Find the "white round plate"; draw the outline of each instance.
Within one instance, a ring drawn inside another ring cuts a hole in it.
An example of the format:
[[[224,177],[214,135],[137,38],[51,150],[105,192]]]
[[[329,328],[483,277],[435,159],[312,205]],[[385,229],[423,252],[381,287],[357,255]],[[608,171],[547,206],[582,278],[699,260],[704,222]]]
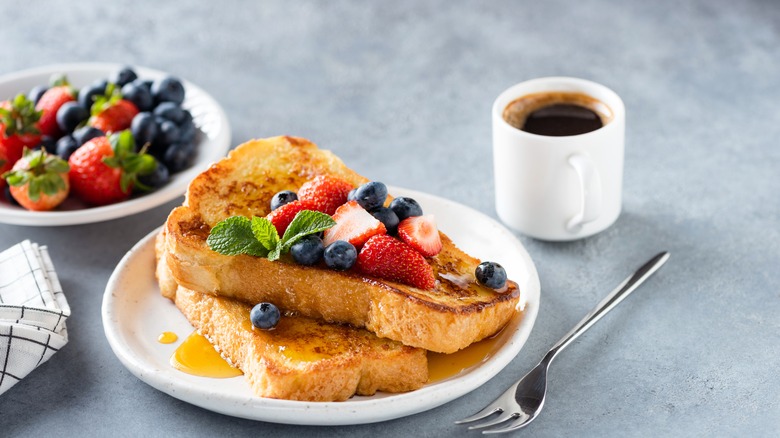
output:
[[[186,94],[182,106],[192,113],[196,125],[202,133],[199,138],[195,161],[191,167],[172,176],[168,184],[159,189],[147,194],[134,196],[128,200],[114,204],[96,207],[91,207],[70,196],[56,211],[43,212],[31,212],[0,199],[0,223],[33,226],[56,226],[81,224],[104,221],[133,214],[153,208],[184,194],[190,181],[214,162],[224,157],[230,146],[230,127],[224,111],[218,103],[206,92],[192,83],[182,80]],[[96,80],[108,78],[112,74],[124,66],[120,64],[100,63],[74,63],[53,65],[12,73],[0,77],[0,100],[12,98],[20,93],[26,93],[36,85],[48,85],[51,74],[64,73],[72,85],[78,88],[88,85]],[[156,79],[169,75],[162,71],[139,67],[133,67],[141,79]]]
[[[154,275],[154,239],[160,229],[152,232],[132,248],[120,262],[109,280],[103,297],[102,314],[105,333],[114,353],[131,372],[149,385],[174,397],[209,410],[233,416],[278,423],[316,425],[338,425],[371,423],[397,418],[428,410],[453,400],[481,386],[504,368],[519,352],[530,334],[538,312],[540,296],[540,284],[533,262],[522,245],[512,233],[492,219],[473,209],[435,196],[403,189],[391,188],[391,194],[416,198],[426,212],[435,214],[440,229],[451,237],[461,249],[478,258],[499,261],[507,270],[509,277],[518,282],[523,298],[521,304],[524,308],[500,334],[491,355],[487,360],[445,380],[432,383],[412,392],[397,394],[379,393],[373,396],[356,396],[344,402],[306,402],[255,397],[243,376],[227,379],[200,378],[178,371],[169,365],[169,358],[180,342],[192,332],[193,328],[171,302],[161,296]],[[163,331],[172,331],[179,336],[179,342],[167,345],[158,343],[157,338]]]

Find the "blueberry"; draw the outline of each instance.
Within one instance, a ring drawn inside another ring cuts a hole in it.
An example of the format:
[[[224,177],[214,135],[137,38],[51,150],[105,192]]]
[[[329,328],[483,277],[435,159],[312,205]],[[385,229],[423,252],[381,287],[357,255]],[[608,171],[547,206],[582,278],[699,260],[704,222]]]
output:
[[[57,139],[53,137],[49,136],[42,136],[40,146],[48,153],[52,154],[56,154],[56,147]]]
[[[157,164],[154,171],[152,173],[144,175],[140,175],[138,179],[140,183],[153,188],[158,188],[163,186],[169,181],[170,177],[170,173],[168,168],[161,162],[157,161]]]
[[[475,275],[479,283],[480,283],[487,287],[494,289],[499,289],[504,287],[506,283],[507,277],[505,269],[498,263],[486,261],[481,263],[476,269]]]
[[[111,78],[111,82],[112,82],[121,87],[137,79],[138,76],[132,68],[128,66],[125,66],[114,74]]]
[[[78,125],[84,121],[89,117],[89,113],[85,107],[74,101],[63,103],[56,113],[56,121],[61,131],[65,133],[70,133],[74,131]]]
[[[164,152],[162,161],[168,168],[171,173],[176,173],[186,168],[191,164],[194,157],[194,145],[191,143],[173,143]]]
[[[285,204],[289,203],[298,199],[297,195],[294,191],[285,190],[277,193],[272,197],[270,205],[271,210],[275,210]]]
[[[72,135],[67,135],[62,137],[57,141],[56,146],[56,153],[64,160],[68,160],[72,153],[80,147],[80,146]]]
[[[191,124],[193,121],[193,117],[190,111],[185,109],[182,109],[183,114],[183,118],[181,122],[180,121],[180,125],[184,123],[190,122]]]
[[[10,186],[6,185],[4,189],[4,196],[7,201],[13,205],[19,206],[18,205],[20,204],[16,200],[11,194],[10,190]]]
[[[174,122],[156,117],[158,125],[158,130],[154,142],[162,146],[169,145],[179,142],[181,139],[181,135],[179,127]]]
[[[355,200],[365,209],[370,211],[383,205],[387,196],[387,190],[386,185],[380,182],[372,181],[357,188],[355,195]]]
[[[137,79],[138,83],[148,89],[150,92],[151,94],[152,85],[154,81],[150,79]]]
[[[153,113],[157,116],[164,118],[173,122],[178,125],[183,122],[185,116],[181,106],[173,102],[161,102],[156,108],[155,106]]]
[[[423,214],[421,206],[414,199],[406,197],[400,197],[394,199],[388,207],[395,212],[400,222],[409,217],[420,216]]]
[[[36,86],[30,90],[27,96],[29,100],[36,104],[37,104],[43,94],[50,89],[46,86],[40,85]]]
[[[88,86],[83,88],[79,91],[77,100],[80,105],[89,111],[91,108],[96,96],[104,94],[106,90],[107,82],[99,81]]]
[[[265,330],[273,329],[278,324],[281,315],[279,309],[274,304],[265,302],[254,306],[250,312],[250,319],[254,327]]]
[[[350,201],[356,200],[355,196],[357,189],[358,188],[354,188],[349,192],[347,200]]]
[[[172,102],[180,105],[184,101],[185,91],[183,85],[177,78],[169,76],[162,79],[154,81],[151,89],[155,102],[158,104],[162,102]]]
[[[158,126],[154,116],[148,112],[139,112],[133,119],[130,126],[131,132],[138,146],[142,147],[148,143],[151,144],[156,138],[158,131]]]
[[[82,145],[90,140],[94,138],[101,137],[105,136],[105,133],[99,129],[91,126],[85,126],[75,130],[72,134],[78,145]]]
[[[290,247],[290,253],[294,260],[299,264],[309,266],[316,264],[323,257],[324,247],[322,240],[317,235],[307,235],[299,240]]]
[[[184,112],[185,116],[183,120],[179,125],[181,138],[182,141],[191,141],[195,140],[196,130],[192,117],[189,112],[185,110]]]
[[[326,247],[323,256],[325,264],[330,268],[336,270],[346,270],[351,268],[355,264],[357,257],[357,251],[351,243],[341,240],[337,240]]]
[[[154,107],[154,101],[151,92],[139,79],[126,84],[120,89],[124,99],[131,101],[138,109],[140,111],[150,111]]]
[[[388,234],[392,235],[396,234],[399,222],[399,218],[393,210],[387,207],[380,207],[370,211],[371,214],[378,220],[384,224]]]

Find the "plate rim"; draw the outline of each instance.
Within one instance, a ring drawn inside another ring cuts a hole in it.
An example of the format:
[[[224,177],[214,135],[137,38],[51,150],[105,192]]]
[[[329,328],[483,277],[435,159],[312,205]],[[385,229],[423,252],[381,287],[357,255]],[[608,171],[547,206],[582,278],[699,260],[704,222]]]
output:
[[[197,96],[205,100],[208,106],[212,107],[218,117],[221,128],[213,139],[205,139],[200,146],[208,145],[212,153],[176,175],[178,177],[174,184],[169,184],[152,193],[113,204],[76,210],[37,212],[33,212],[22,209],[10,208],[0,203],[0,223],[23,226],[62,226],[84,224],[107,221],[149,210],[181,196],[185,193],[191,179],[221,157],[225,156],[230,149],[232,133],[226,112],[213,96],[197,85],[179,76],[186,89],[195,91]],[[51,64],[10,72],[0,76],[0,86],[11,82],[24,80],[32,76],[57,73],[77,72],[82,73],[99,73],[115,71],[128,64],[105,62],[77,62]],[[139,65],[132,65],[133,69],[144,75],[158,76],[172,75],[172,73]]]
[[[519,322],[516,331],[501,349],[486,361],[462,376],[446,379],[407,393],[394,394],[376,399],[364,399],[335,402],[309,402],[273,399],[254,396],[247,397],[210,393],[208,403],[203,400],[202,389],[192,388],[171,382],[164,374],[155,372],[155,367],[132,355],[132,350],[123,343],[119,325],[114,323],[115,316],[112,307],[123,268],[132,262],[137,253],[153,243],[162,226],[150,232],[135,244],[122,258],[111,275],[105,289],[101,309],[102,319],[105,335],[114,353],[126,368],[143,382],[169,395],[193,405],[226,415],[253,420],[287,424],[332,426],[374,423],[403,417],[432,409],[456,399],[480,387],[506,367],[522,349],[534,327],[540,304],[540,284],[537,270],[527,251],[515,234],[494,219],[468,206],[434,195],[407,189],[389,187],[391,193],[419,198],[428,198],[451,208],[465,209],[493,223],[514,240],[515,246],[524,259],[523,264],[529,269],[528,291],[523,293],[524,299],[523,319]],[[234,405],[236,403],[251,403],[260,415],[244,415],[220,406]],[[291,412],[306,412],[311,415],[295,418],[274,418],[274,413]],[[355,415],[360,408],[372,408],[374,415]],[[313,421],[311,413],[327,413],[329,417]],[[347,416],[337,414],[341,411],[350,412]],[[423,407],[419,406],[421,399],[427,402]],[[392,404],[393,409],[379,409]],[[509,344],[520,344],[513,348]],[[465,381],[469,384],[458,384]]]

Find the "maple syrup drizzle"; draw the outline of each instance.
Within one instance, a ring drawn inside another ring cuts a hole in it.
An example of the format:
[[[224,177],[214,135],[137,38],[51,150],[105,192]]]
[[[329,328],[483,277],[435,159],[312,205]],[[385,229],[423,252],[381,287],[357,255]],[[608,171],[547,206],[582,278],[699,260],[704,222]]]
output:
[[[456,375],[466,369],[483,362],[492,356],[495,351],[495,346],[503,329],[497,333],[490,337],[477,342],[459,351],[449,354],[437,353],[429,351],[427,355],[428,363],[429,379],[428,383],[434,383]]]
[[[228,378],[238,376],[243,374],[239,369],[232,366],[218,353],[210,342],[203,336],[196,332],[192,332],[173,353],[170,359],[171,366],[183,372],[201,377],[220,378]]]
[[[164,344],[170,344],[177,341],[178,340],[178,336],[174,333],[173,332],[165,331],[158,336],[158,342]]]

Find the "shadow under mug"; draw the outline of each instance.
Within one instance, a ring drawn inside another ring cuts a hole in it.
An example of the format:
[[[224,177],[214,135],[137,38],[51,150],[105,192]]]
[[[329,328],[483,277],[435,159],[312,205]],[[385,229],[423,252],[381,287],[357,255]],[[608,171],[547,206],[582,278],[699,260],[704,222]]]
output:
[[[573,240],[593,235],[607,228],[614,223],[621,211],[625,131],[625,110],[623,102],[615,92],[604,86],[588,80],[566,77],[545,77],[522,82],[502,92],[496,99],[492,108],[493,149],[496,204],[498,217],[510,227],[520,232],[542,240],[561,241]],[[560,136],[538,135],[523,131],[509,124],[503,117],[504,108],[515,100],[526,95],[544,92],[569,92],[585,94],[607,105],[613,117],[600,128],[580,135]]]

